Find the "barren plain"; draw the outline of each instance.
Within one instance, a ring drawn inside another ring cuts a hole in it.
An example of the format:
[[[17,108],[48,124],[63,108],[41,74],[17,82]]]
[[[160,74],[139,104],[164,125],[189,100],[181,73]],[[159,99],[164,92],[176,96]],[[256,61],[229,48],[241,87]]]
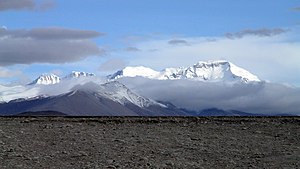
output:
[[[295,117],[0,117],[0,168],[95,168],[213,168],[300,168],[300,117]]]

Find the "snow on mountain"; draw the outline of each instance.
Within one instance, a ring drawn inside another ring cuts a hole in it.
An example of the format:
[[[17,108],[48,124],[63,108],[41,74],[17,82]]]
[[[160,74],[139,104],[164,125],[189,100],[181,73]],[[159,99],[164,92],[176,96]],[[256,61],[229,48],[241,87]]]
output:
[[[122,104],[131,103],[140,107],[158,104],[158,103],[140,96],[132,92],[125,86],[115,81],[111,81],[108,83],[103,83],[106,81],[88,78],[86,77],[94,77],[96,74],[90,73],[73,71],[72,73],[63,78],[61,78],[53,74],[44,74],[40,76],[29,85],[25,86],[0,86],[0,102],[7,102],[16,99],[23,98],[27,99],[43,95],[48,96],[52,96],[70,92],[73,87],[77,85],[83,85],[92,81],[98,84],[104,84],[95,89],[97,93],[118,102]],[[110,79],[116,79],[124,77],[135,77],[139,76],[154,79],[164,80],[169,79],[173,80],[176,79],[188,79],[198,81],[210,81],[243,82],[247,83],[260,81],[256,76],[245,70],[227,61],[215,61],[211,62],[199,62],[191,67],[183,68],[169,68],[165,69],[160,72],[144,67],[128,67],[107,77]],[[80,78],[85,76],[86,78]]]
[[[113,74],[108,76],[109,79],[116,79],[122,77],[133,77],[140,76],[150,78],[157,78],[155,77],[159,76],[160,72],[155,71],[149,68],[141,66],[137,66],[139,67],[127,67],[122,70],[119,71]]]
[[[120,83],[115,81],[116,82],[110,82],[100,85],[104,88],[99,92],[105,96],[106,96],[111,99],[124,105],[129,102],[140,107],[148,107],[152,105],[158,105],[162,107],[166,107],[165,106],[161,104],[147,98],[145,98],[134,93],[130,90],[124,85]]]
[[[36,84],[43,85],[47,85],[56,84],[60,82],[60,77],[56,76],[58,75],[50,74],[43,74],[40,76],[35,80],[31,83],[30,84],[32,85]]]
[[[91,77],[96,75],[92,73],[83,72],[73,71],[71,72],[73,73],[71,73],[64,78],[74,78],[87,77]]]
[[[95,76],[92,74],[87,74],[80,72],[74,72],[68,77],[72,77],[76,78],[71,81],[62,79],[60,83],[57,83],[60,81],[52,81],[58,77],[54,75],[43,75],[36,79],[32,84],[43,84],[41,85],[13,86],[9,87],[0,85],[0,102],[7,102],[18,99],[25,100],[36,98],[41,96],[46,97],[55,96],[71,92],[71,91],[84,90],[88,90],[92,93],[96,93],[98,97],[103,97],[119,103],[123,105],[129,104],[133,104],[139,107],[148,107],[152,105],[163,107],[165,106],[152,100],[145,98],[134,93],[130,90],[124,85],[116,81],[105,83],[98,82],[96,83],[88,80],[84,81],[77,78],[83,76],[84,77]],[[57,84],[55,85],[49,85],[47,84]],[[79,88],[77,89],[77,85]]]
[[[156,71],[149,68],[141,67],[127,67],[124,69],[119,71],[107,77],[110,79],[117,79],[123,77],[136,77],[138,76],[153,79],[165,80],[168,79],[172,80],[179,79],[189,79],[199,81],[215,81],[238,82],[243,82],[247,83],[250,82],[258,82],[261,80],[257,77],[246,70],[237,66],[230,62],[226,61],[210,61],[208,62],[199,62],[190,67],[184,68],[167,68],[159,72]]]
[[[239,81],[243,82],[256,81],[260,81],[257,77],[244,69],[241,68],[228,61],[212,61],[210,62],[199,62],[191,67],[185,68],[171,69],[173,68],[166,69],[161,73],[161,77],[159,78],[166,79],[192,79],[202,81]]]
[[[139,107],[148,107],[152,105],[163,107],[167,107],[166,106],[155,101],[143,97],[136,94],[129,89],[124,85],[116,81],[113,81],[98,85],[94,83],[87,83],[84,85],[79,86],[79,89],[90,90],[97,94],[99,96],[112,100],[121,104],[124,105],[131,103]]]
[[[36,85],[34,84],[43,85],[50,85],[59,83],[64,80],[67,79],[77,79],[83,77],[93,77],[96,75],[92,73],[81,72],[75,71],[71,71],[73,72],[63,78],[58,77],[57,75],[51,74],[43,74],[37,78],[37,79],[30,83],[30,85]]]
[[[8,102],[17,99],[28,99],[43,96],[52,96],[69,92],[74,85],[83,84],[90,81],[89,80],[91,79],[86,79],[82,78],[82,79],[79,77],[91,77],[95,76],[94,74],[90,73],[81,72],[77,72],[73,71],[73,72],[64,78],[60,78],[60,77],[54,74],[43,74],[41,75],[36,79],[27,85],[23,85],[9,86],[0,85],[0,103],[3,102]],[[93,80],[98,82],[102,80],[99,79],[93,79]]]
[[[131,92],[128,88],[116,81],[115,81],[102,84],[91,82],[74,86],[70,91],[59,95],[47,96],[39,96],[26,99],[22,98],[6,102],[0,104],[0,115],[13,115],[22,114],[25,112],[29,112],[29,114],[25,113],[25,115],[33,114],[34,115],[52,115],[47,112],[59,112],[64,115],[81,116],[188,116],[190,114],[174,106],[169,107],[170,104],[165,105],[143,97]],[[33,88],[51,88],[57,86],[64,85],[61,83],[57,85],[47,86],[30,86]]]

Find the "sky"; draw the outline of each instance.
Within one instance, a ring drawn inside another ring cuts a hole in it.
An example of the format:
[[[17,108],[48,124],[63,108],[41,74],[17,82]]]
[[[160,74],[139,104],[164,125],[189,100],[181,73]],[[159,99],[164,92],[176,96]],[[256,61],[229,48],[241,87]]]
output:
[[[93,0],[84,1],[80,0],[0,0],[0,83],[4,84],[17,83],[27,83],[33,80],[42,73],[53,73],[63,76],[73,71],[82,71],[91,72],[101,76],[109,74],[126,66],[133,66],[142,65],[158,70],[170,67],[191,66],[199,61],[218,60],[227,60],[253,73],[263,80],[300,87],[300,0],[254,0],[250,1],[230,0],[188,0],[184,1],[178,0]]]

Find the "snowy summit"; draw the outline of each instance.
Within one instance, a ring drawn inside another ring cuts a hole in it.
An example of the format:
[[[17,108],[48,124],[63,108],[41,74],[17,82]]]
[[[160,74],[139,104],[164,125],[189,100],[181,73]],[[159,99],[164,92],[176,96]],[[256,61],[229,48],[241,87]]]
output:
[[[72,71],[73,72],[63,78],[61,78],[58,76],[54,74],[43,74],[41,75],[36,79],[32,82],[31,81],[30,85],[37,85],[35,84],[42,85],[50,85],[59,83],[63,80],[68,79],[77,79],[83,77],[92,77],[96,75],[92,73],[90,73],[82,72]]]
[[[260,80],[258,77],[252,74],[248,71],[242,68],[241,68],[230,62],[221,60],[219,61],[213,61],[205,62],[201,61],[194,65],[189,67],[183,68],[167,68],[159,72],[145,67],[127,67],[107,77],[110,79],[116,79],[124,77],[136,77],[138,76],[153,79],[164,80],[168,79],[172,80],[179,79],[189,79],[199,81],[214,81],[237,82],[242,82],[246,83],[251,82],[259,82]]]
[[[40,76],[35,80],[31,83],[29,84],[32,85],[36,84],[43,85],[48,85],[55,84],[60,82],[60,77],[56,76],[58,75],[52,74],[43,74]]]

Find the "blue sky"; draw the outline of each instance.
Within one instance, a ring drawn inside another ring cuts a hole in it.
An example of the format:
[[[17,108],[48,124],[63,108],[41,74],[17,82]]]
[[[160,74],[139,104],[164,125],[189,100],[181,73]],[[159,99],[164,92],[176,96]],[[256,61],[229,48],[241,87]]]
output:
[[[168,66],[184,66],[193,65],[195,61],[215,59],[226,59],[252,72],[263,79],[275,82],[300,86],[300,78],[296,76],[300,73],[300,64],[296,62],[300,57],[300,44],[299,30],[300,18],[300,2],[296,0],[255,0],[251,1],[229,0],[212,0],[208,1],[200,0],[189,0],[185,1],[175,0],[70,0],[0,0],[0,26],[3,32],[2,39],[0,34],[0,49],[5,52],[0,52],[0,79],[0,83],[21,82],[29,81],[42,73],[53,73],[64,75],[73,70],[79,70],[91,72],[101,75],[109,73],[128,65],[142,65],[151,67],[155,69],[162,69]],[[46,46],[55,43],[55,39],[59,41],[65,53],[61,58],[52,59],[54,54],[33,57],[29,55],[19,56],[23,53],[14,51],[19,49],[29,53],[36,53],[42,55],[41,49],[56,50],[55,46],[50,49]],[[57,35],[65,36],[62,38],[44,38],[48,31],[53,32]],[[72,37],[75,30],[82,30],[80,38]],[[81,55],[72,57],[71,49],[76,48]],[[167,43],[173,40],[187,42],[173,45]],[[12,39],[6,36],[16,36],[22,34],[22,41],[17,41],[19,37]],[[22,4],[20,5],[4,3],[14,1]],[[28,42],[26,38],[35,38],[38,40]],[[70,36],[66,36],[60,32],[71,32]],[[32,44],[23,48],[21,43]],[[38,27],[40,35],[35,34]],[[85,52],[88,48],[93,52]],[[78,46],[84,46],[81,50]],[[95,46],[100,50],[96,51]],[[10,54],[13,59],[9,59]]]

